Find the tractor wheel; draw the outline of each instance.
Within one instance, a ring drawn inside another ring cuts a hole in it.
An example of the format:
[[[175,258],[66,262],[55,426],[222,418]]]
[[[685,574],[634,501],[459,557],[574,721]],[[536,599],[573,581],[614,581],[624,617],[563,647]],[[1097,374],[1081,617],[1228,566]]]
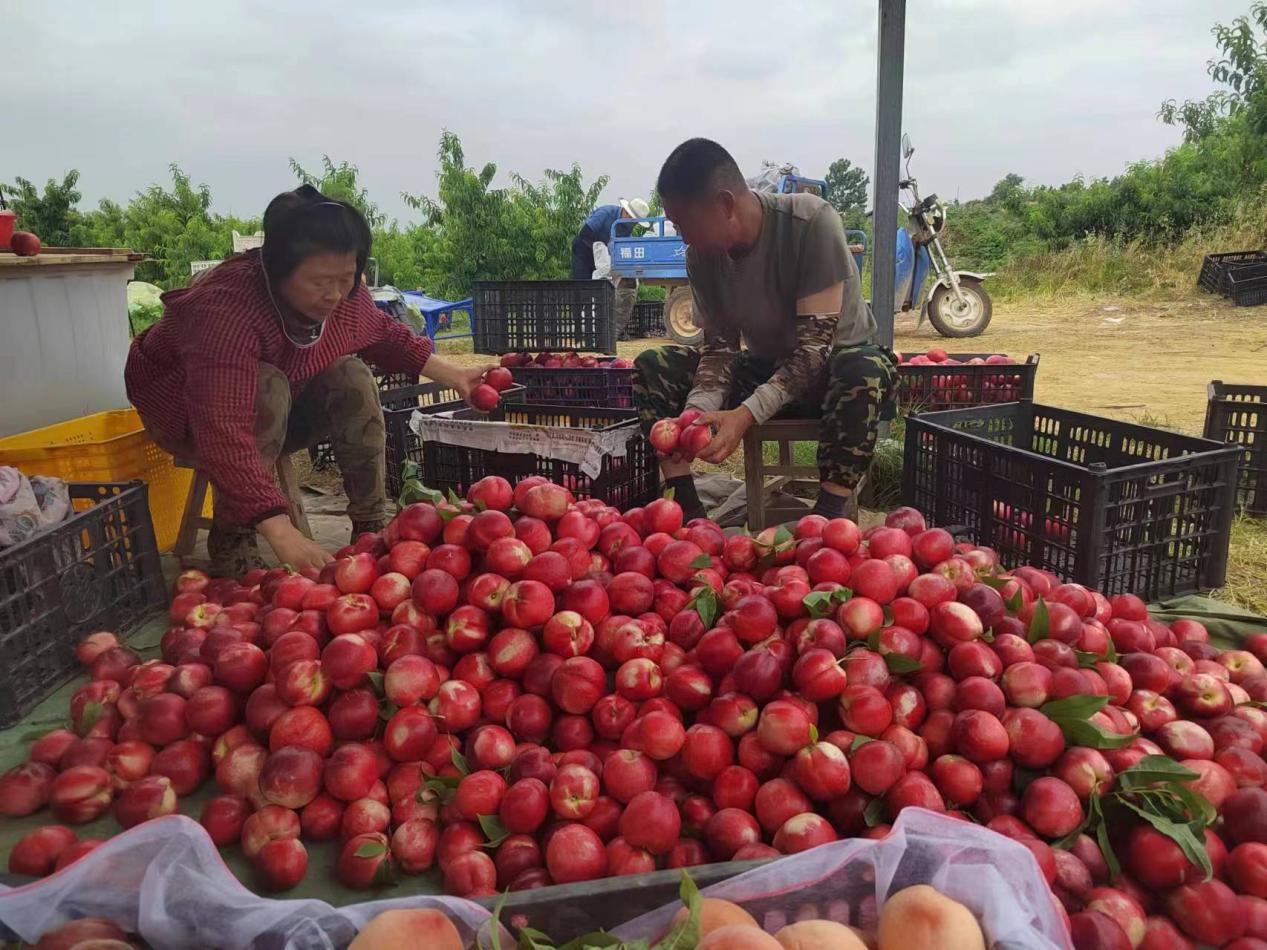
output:
[[[669,294],[664,304],[664,322],[669,334],[677,343],[685,345],[698,345],[703,339],[703,330],[695,324],[692,295],[689,287],[677,287]]]

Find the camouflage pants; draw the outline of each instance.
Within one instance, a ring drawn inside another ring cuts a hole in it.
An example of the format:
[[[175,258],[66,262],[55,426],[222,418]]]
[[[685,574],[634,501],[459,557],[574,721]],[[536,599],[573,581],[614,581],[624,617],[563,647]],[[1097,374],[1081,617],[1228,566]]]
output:
[[[375,531],[390,518],[385,485],[385,428],[377,383],[370,368],[356,356],[339,357],[292,399],[288,378],[269,364],[261,364],[257,390],[255,432],[256,440],[266,464],[271,466],[279,455],[307,449],[328,438],[341,473],[348,502],[347,513],[354,525],[373,525]]]
[[[897,370],[893,352],[885,347],[870,344],[834,348],[822,376],[779,415],[794,418],[822,418],[817,458],[821,480],[853,490],[869,469],[881,418],[890,416],[896,394]],[[655,420],[680,414],[693,387],[700,354],[697,349],[677,344],[647,349],[635,359],[634,401],[643,430],[648,432]],[[775,365],[744,352],[738,357],[725,407],[735,408],[774,373]]]

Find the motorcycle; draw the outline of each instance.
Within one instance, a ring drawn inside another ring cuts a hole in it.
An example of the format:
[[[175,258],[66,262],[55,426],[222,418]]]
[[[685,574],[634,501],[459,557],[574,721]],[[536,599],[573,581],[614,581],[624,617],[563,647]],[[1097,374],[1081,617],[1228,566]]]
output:
[[[939,237],[946,224],[947,208],[934,193],[921,199],[916,179],[911,175],[910,160],[914,152],[909,135],[903,134],[902,150],[906,165],[906,177],[899,181],[899,188],[910,193],[910,203],[900,205],[909,218],[909,225],[898,229],[896,254],[895,311],[905,312],[920,307],[919,327],[927,319],[941,335],[954,338],[975,337],[985,330],[992,318],[992,301],[982,282],[993,272],[956,271],[951,265]],[[936,278],[923,296],[924,285],[931,269]]]

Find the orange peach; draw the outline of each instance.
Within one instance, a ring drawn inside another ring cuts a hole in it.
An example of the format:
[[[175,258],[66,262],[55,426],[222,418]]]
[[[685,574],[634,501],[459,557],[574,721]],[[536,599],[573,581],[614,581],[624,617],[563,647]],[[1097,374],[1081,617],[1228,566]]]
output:
[[[349,950],[395,950],[406,947],[426,947],[430,950],[463,950],[464,946],[456,927],[442,912],[432,909],[397,909],[383,912],[369,921],[349,946]]]
[[[788,925],[775,934],[775,938],[785,950],[867,950],[867,944],[850,928],[842,924],[825,920],[805,920]]]
[[[732,902],[723,899],[709,898],[702,898],[700,902],[700,936],[706,935],[719,928],[733,926],[745,926],[759,929],[758,923],[744,908]],[[670,929],[689,916],[687,908],[683,907],[677,912],[672,921]]]
[[[778,940],[759,929],[740,924],[721,927],[711,931],[702,938],[696,946],[698,950],[784,950]]]
[[[926,885],[917,885],[904,889],[889,897],[881,909],[878,936],[879,950],[909,950],[916,947],[936,947],[940,950],[985,950],[985,940],[975,916],[964,906]]]

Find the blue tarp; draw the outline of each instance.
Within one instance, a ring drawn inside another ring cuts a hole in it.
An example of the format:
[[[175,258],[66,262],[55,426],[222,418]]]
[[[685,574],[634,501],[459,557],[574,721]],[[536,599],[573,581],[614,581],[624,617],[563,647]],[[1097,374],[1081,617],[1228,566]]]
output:
[[[472,337],[474,319],[472,299],[468,298],[456,302],[434,298],[415,290],[402,291],[389,285],[373,290],[376,306],[388,312],[397,312],[397,318],[405,320],[434,340],[440,328],[442,315],[448,315],[447,327],[452,328],[452,314],[465,311],[468,315],[468,331],[464,333],[447,333],[442,339]],[[421,320],[407,318],[400,310],[400,304]]]
[[[458,301],[448,301],[431,297],[419,291],[406,290],[401,292],[407,302],[428,317],[447,311],[465,311],[469,314],[472,308],[472,298],[468,298]]]
[[[425,318],[426,334],[433,340],[440,338],[437,334],[441,315],[447,312],[450,316],[449,327],[452,328],[452,313],[464,310],[468,315],[468,330],[464,333],[446,333],[443,339],[473,337],[473,327],[474,321],[472,303],[472,298],[456,301],[448,301],[431,297],[418,291],[403,291],[402,295],[408,305],[418,309]]]

